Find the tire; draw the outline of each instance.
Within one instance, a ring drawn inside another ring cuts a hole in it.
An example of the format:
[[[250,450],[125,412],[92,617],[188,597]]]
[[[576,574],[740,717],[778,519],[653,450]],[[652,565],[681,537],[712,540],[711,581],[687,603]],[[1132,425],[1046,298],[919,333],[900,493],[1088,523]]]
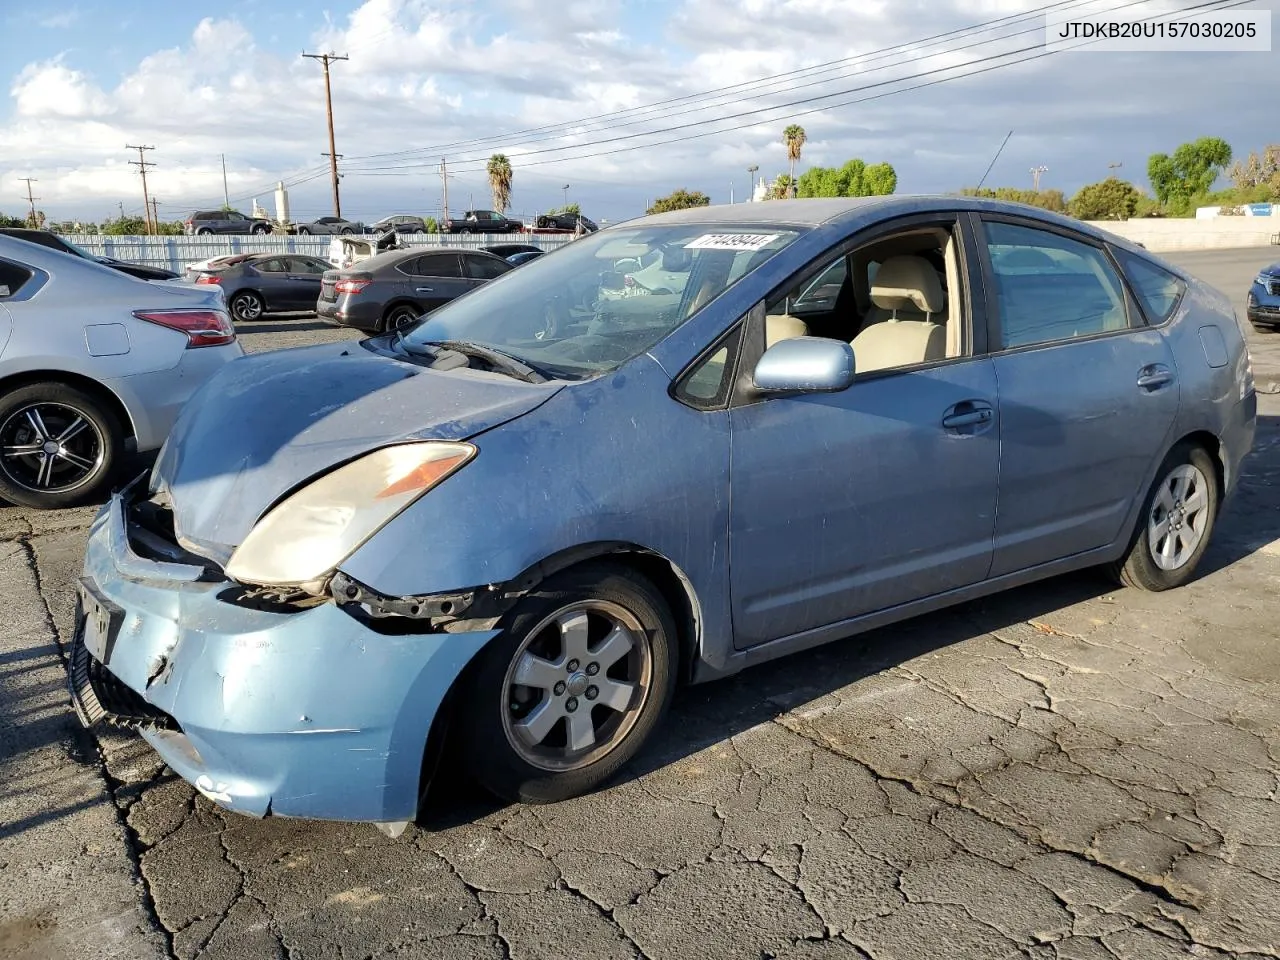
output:
[[[206,227],[202,227],[195,230],[196,235],[211,235],[214,231],[210,228]]]
[[[88,392],[55,381],[30,384],[0,397],[0,448],[32,447],[32,454],[0,454],[0,497],[20,506],[48,509],[65,508],[95,501],[108,486],[123,448],[124,431],[117,417],[103,401]],[[40,434],[59,444],[59,453],[51,454],[38,450]],[[35,419],[27,415],[34,410]]]
[[[623,565],[602,563],[557,574],[523,599],[500,621],[503,632],[485,647],[464,676],[454,717],[472,778],[495,795],[511,802],[555,803],[591,790],[609,779],[640,750],[669,708],[677,679],[678,643],[673,617],[661,594],[647,579]],[[538,742],[529,742],[541,729],[522,726],[545,714],[553,718]],[[580,647],[566,645],[563,621],[579,627],[569,635],[582,638]],[[576,750],[570,743],[571,720],[579,734],[591,733]],[[549,686],[514,683],[518,671]],[[612,694],[625,709],[617,709],[604,701]],[[589,658],[614,655],[611,664]]]
[[[387,310],[382,323],[382,331],[388,333],[393,332],[416,321],[422,315],[422,311],[409,304],[398,304]]]
[[[265,312],[265,303],[262,297],[254,291],[240,291],[233,295],[228,303],[228,308],[236,322],[248,323],[260,320]]]
[[[297,234],[303,236],[310,235],[310,230],[300,226],[297,230]]]
[[[354,235],[355,231],[350,228],[344,228],[340,231],[340,235],[345,236],[350,236]]]
[[[548,218],[544,217],[539,217],[536,221],[536,227],[541,229],[545,229],[550,226],[550,222]]]
[[[1201,447],[1182,443],[1166,457],[1144,502],[1137,529],[1126,558],[1112,568],[1113,575],[1127,586],[1153,592],[1168,590],[1182,585],[1190,580],[1210,541],[1220,502],[1217,468],[1209,454]],[[1159,535],[1171,522],[1175,528],[1163,536]]]
[[[266,235],[270,233],[270,228],[261,224],[252,226],[250,232],[253,235]]]
[[[416,228],[408,232],[414,235],[420,235],[426,232],[422,229]]]

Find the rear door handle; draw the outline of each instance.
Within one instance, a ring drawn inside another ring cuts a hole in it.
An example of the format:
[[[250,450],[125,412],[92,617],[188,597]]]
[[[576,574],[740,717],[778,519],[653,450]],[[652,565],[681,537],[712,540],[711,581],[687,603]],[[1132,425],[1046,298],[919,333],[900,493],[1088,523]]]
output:
[[[1170,369],[1162,365],[1157,364],[1141,369],[1136,383],[1140,389],[1151,391],[1158,389],[1174,381],[1174,374]]]
[[[946,428],[951,429],[990,422],[993,412],[989,409],[977,409],[966,412],[952,414],[943,418],[942,425]]]
[[[415,292],[422,293],[429,293],[433,292],[433,287],[417,287]]]

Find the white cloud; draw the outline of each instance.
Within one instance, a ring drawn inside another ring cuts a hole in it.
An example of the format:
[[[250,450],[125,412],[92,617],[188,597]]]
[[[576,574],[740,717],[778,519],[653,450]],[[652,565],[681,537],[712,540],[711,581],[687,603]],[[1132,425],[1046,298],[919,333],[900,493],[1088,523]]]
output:
[[[79,12],[75,7],[58,12],[39,17],[36,21],[37,25],[46,29],[67,29],[79,20]]]

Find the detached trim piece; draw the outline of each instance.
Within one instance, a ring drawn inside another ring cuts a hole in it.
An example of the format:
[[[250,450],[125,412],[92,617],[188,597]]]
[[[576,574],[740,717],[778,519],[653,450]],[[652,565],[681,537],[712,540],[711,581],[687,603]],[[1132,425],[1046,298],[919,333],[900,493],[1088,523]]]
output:
[[[496,619],[508,610],[523,595],[523,591],[508,591],[507,585],[485,586],[461,592],[416,596],[392,597],[381,594],[339,571],[332,577],[329,587],[330,594],[339,606],[349,611],[352,606],[362,607],[370,618],[383,619],[392,617],[428,621],[439,626],[458,620]]]

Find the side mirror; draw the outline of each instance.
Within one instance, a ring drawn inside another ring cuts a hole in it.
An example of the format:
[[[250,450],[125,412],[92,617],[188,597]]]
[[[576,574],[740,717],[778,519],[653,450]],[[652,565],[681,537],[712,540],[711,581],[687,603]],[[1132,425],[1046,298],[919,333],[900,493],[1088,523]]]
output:
[[[758,391],[771,394],[837,392],[847,389],[854,382],[855,366],[853,349],[847,342],[815,337],[799,337],[779,341],[765,351],[758,362],[753,375],[753,384]]]

